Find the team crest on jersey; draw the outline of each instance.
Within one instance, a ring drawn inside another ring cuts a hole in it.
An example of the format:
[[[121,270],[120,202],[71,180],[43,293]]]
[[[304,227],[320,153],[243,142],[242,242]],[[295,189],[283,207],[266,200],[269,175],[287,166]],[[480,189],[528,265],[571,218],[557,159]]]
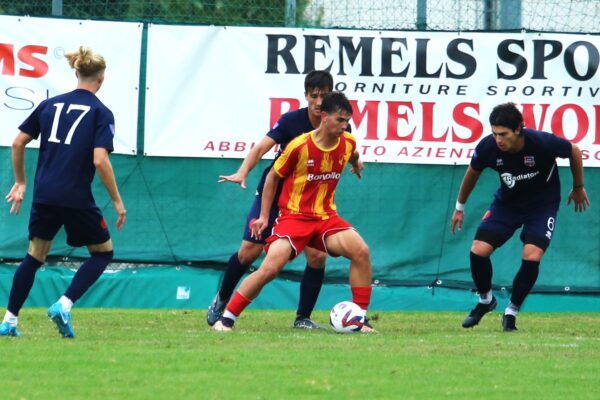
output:
[[[503,160],[502,158],[498,158],[496,161],[496,166],[502,166],[504,165]]]
[[[525,166],[530,167],[536,166],[535,165],[535,161],[534,156],[524,156],[524,162]]]

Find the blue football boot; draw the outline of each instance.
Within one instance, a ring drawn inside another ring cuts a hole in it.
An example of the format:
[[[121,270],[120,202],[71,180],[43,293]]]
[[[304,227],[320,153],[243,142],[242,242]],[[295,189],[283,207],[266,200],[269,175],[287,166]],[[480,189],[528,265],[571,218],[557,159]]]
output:
[[[63,309],[61,304],[58,302],[50,306],[47,312],[48,317],[55,323],[57,327],[60,334],[65,338],[74,338],[75,336],[72,326],[71,321],[71,316],[70,312],[65,312]]]
[[[11,336],[16,337],[20,336],[20,334],[16,327],[11,325],[7,322],[3,322],[0,326],[0,336]]]

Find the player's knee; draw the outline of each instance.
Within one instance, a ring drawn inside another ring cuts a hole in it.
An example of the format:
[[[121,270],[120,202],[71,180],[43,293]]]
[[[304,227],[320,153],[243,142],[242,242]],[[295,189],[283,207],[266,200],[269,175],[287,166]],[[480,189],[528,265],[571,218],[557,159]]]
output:
[[[327,257],[326,253],[318,251],[314,251],[316,252],[306,253],[307,264],[311,267],[309,268],[317,269],[321,269],[325,268],[326,258]]]
[[[478,240],[474,240],[470,251],[474,254],[481,257],[489,257],[494,251],[494,247],[490,244],[486,242]]]
[[[540,262],[544,254],[544,249],[541,248],[534,245],[528,245],[524,246],[522,258],[525,260]]]
[[[245,244],[241,246],[238,252],[238,259],[242,265],[249,265],[256,261],[260,255],[263,249],[263,247],[261,244],[254,243],[250,244]]]
[[[261,279],[263,285],[273,280],[277,277],[279,273],[279,269],[271,266],[267,266],[263,265],[256,271],[258,272]]]
[[[352,253],[352,261],[354,261],[360,264],[361,265],[366,265],[370,266],[370,250],[368,246],[364,243],[361,244],[357,246],[356,246]]]

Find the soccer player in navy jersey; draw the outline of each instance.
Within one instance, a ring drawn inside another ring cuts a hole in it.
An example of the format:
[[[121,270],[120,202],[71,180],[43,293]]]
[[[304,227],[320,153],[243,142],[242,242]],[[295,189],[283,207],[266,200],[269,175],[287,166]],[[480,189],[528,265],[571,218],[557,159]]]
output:
[[[489,120],[493,133],[482,139],[476,147],[475,152],[461,184],[455,210],[452,217],[451,226],[452,234],[457,228],[462,229],[465,204],[476,184],[482,171],[488,167],[498,172],[501,182],[490,207],[484,215],[471,246],[470,265],[473,279],[479,295],[479,302],[464,320],[461,326],[468,328],[476,326],[485,314],[495,309],[497,301],[492,292],[492,266],[490,257],[494,250],[501,246],[522,226],[520,238],[523,243],[522,260],[521,265],[514,279],[510,302],[503,313],[501,322],[504,332],[516,331],[516,316],[521,306],[537,280],[540,262],[551,241],[561,198],[556,158],[568,158],[573,179],[573,186],[566,204],[574,203],[575,212],[584,212],[589,202],[584,186],[582,155],[578,146],[550,133],[524,128],[522,114],[512,102],[495,106],[490,115]]]
[[[338,215],[335,203],[335,194],[341,175],[348,164],[352,165],[353,170],[359,178],[363,167],[358,154],[355,137],[346,130],[352,114],[351,105],[343,93],[333,92],[324,97],[321,107],[321,122],[318,128],[297,137],[288,144],[267,175],[265,182],[259,218],[251,223],[251,235],[260,238],[270,225],[270,215],[276,192],[280,191],[278,198],[279,215],[266,242],[267,255],[259,268],[244,280],[227,305],[224,314],[213,326],[214,331],[227,332],[232,330],[236,319],[258,294],[266,284],[274,279],[289,260],[295,257],[308,246],[336,257],[342,256],[350,260],[349,280],[352,293],[352,299],[366,314],[371,298],[371,264],[369,248],[362,238],[350,224]],[[361,327],[361,332],[374,332],[373,328],[367,322]]]
[[[67,338],[75,337],[71,321],[71,307],[96,281],[113,258],[113,247],[106,222],[96,204],[92,194],[91,186],[96,170],[109,194],[118,215],[116,226],[121,230],[126,218],[126,211],[117,186],[108,154],[113,151],[114,121],[113,114],[95,95],[102,85],[106,66],[105,59],[88,48],[80,47],[77,51],[65,54],[68,64],[76,71],[78,82],[76,90],[43,101],[19,127],[20,131],[12,144],[12,157],[15,179],[15,183],[6,198],[12,205],[9,213],[19,213],[26,188],[24,168],[25,146],[34,139],[41,139],[33,192],[33,200],[29,224],[29,251],[15,272],[6,314],[0,327],[0,336],[20,336],[17,328],[18,314],[30,292],[37,271],[45,261],[56,233],[63,225],[67,234],[67,243],[73,247],[87,246],[91,256],[77,271],[63,296],[47,310],[47,314],[56,325],[61,336]]]
[[[321,119],[320,107],[324,96],[333,89],[333,79],[329,71],[311,71],[305,78],[304,84],[307,107],[284,114],[275,125],[257,145],[253,147],[236,173],[228,176],[220,176],[219,182],[230,182],[237,183],[245,189],[247,176],[265,154],[278,144],[281,152],[290,141],[301,134],[311,131],[319,126]],[[275,160],[264,170],[256,191],[256,196],[247,217],[241,247],[230,258],[220,288],[208,309],[207,322],[212,326],[222,315],[226,305],[243,275],[260,255],[274,221],[278,213],[277,202],[281,187],[277,190],[269,221],[269,227],[265,230],[265,234],[257,238],[251,236],[250,224],[260,215],[262,192],[266,176]],[[305,248],[307,263],[300,286],[300,299],[293,326],[296,328],[315,329],[320,326],[310,319],[323,283],[326,253],[310,248]]]

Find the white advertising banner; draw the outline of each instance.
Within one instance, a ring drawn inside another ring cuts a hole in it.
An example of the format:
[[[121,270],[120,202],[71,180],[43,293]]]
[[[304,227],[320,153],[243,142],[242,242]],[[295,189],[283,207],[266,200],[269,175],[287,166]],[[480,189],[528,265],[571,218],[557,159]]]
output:
[[[363,160],[370,162],[449,164],[468,164],[478,140],[492,132],[487,118],[494,105],[513,101],[523,111],[526,127],[552,132],[575,143],[583,150],[585,166],[600,166],[600,36],[559,34],[367,31],[271,28],[195,27],[151,25],[149,29],[145,135],[145,154],[160,156],[243,158],[253,144],[259,141],[283,112],[305,106],[303,78],[312,69],[329,69],[334,77],[336,90],[344,91],[353,104],[354,112],[351,123]]]
[[[64,56],[65,52],[76,50],[80,46],[90,47],[105,58],[107,65],[105,80],[97,96],[114,113],[116,128],[114,141],[115,153],[135,154],[137,147],[138,92],[141,48],[142,24],[134,23],[0,16],[0,118],[2,129],[0,133],[0,146],[10,146],[21,124],[42,100],[73,90],[77,87],[77,79]],[[40,146],[37,140],[28,145],[34,147]]]

